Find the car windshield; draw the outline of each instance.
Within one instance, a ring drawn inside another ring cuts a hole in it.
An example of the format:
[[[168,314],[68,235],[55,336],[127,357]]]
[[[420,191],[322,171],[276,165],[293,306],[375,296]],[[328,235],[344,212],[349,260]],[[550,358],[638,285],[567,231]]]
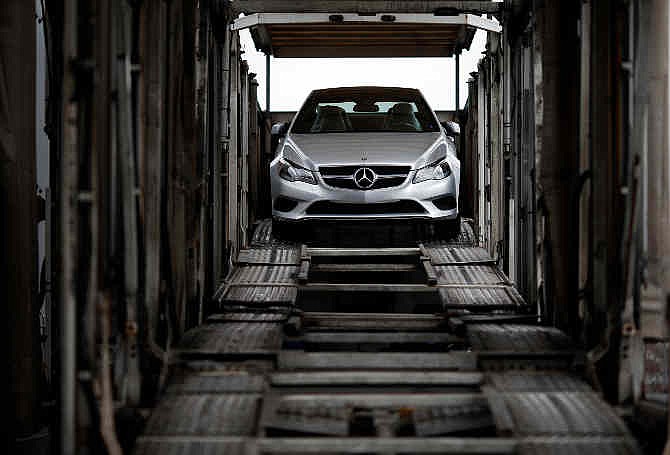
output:
[[[418,91],[393,89],[361,89],[346,90],[340,89],[318,91],[311,94],[298,114],[292,129],[294,134],[357,132],[439,132],[439,126],[433,114],[425,101]]]

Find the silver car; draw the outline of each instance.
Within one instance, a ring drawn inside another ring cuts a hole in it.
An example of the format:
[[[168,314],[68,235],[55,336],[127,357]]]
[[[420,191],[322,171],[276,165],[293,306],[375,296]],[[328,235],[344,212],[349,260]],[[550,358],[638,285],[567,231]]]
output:
[[[330,219],[341,220],[418,219],[435,223],[445,235],[452,236],[460,230],[459,207],[460,166],[453,137],[457,130],[442,125],[419,91],[415,89],[376,87],[354,87],[317,90],[311,93],[289,126],[278,133],[284,136],[278,146],[277,155],[270,165],[273,223],[273,229],[280,237],[301,221]]]

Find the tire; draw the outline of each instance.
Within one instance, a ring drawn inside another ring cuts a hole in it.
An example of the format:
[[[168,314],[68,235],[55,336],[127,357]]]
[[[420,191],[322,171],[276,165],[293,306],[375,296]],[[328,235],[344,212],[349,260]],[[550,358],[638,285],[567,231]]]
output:
[[[456,219],[445,220],[437,222],[436,227],[436,232],[441,240],[451,240],[455,239],[460,235],[461,229],[461,218],[459,214]]]
[[[274,239],[279,240],[293,240],[295,235],[295,226],[288,222],[274,219],[272,221],[272,235]]]

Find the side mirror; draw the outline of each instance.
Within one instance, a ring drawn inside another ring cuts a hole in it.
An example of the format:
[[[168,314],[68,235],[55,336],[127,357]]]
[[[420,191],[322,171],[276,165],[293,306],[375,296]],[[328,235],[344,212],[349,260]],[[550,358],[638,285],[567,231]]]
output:
[[[273,136],[280,137],[280,138],[285,136],[287,132],[289,127],[289,123],[287,122],[283,122],[281,123],[276,123],[272,126],[271,131],[271,135]]]
[[[456,137],[460,136],[460,126],[457,122],[451,121],[444,121],[446,122],[441,122],[441,124],[445,130],[447,135],[455,138]]]

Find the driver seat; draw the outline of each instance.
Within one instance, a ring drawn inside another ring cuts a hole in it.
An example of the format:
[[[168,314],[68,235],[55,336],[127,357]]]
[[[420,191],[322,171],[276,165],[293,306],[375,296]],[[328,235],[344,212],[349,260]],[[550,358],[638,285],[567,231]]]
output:
[[[327,105],[318,107],[317,117],[312,128],[312,132],[344,132],[352,130],[352,125],[344,109],[338,106]]]
[[[414,113],[412,105],[409,103],[397,103],[389,109],[386,115],[384,125],[384,129],[388,130],[405,131],[421,131],[421,126]]]

